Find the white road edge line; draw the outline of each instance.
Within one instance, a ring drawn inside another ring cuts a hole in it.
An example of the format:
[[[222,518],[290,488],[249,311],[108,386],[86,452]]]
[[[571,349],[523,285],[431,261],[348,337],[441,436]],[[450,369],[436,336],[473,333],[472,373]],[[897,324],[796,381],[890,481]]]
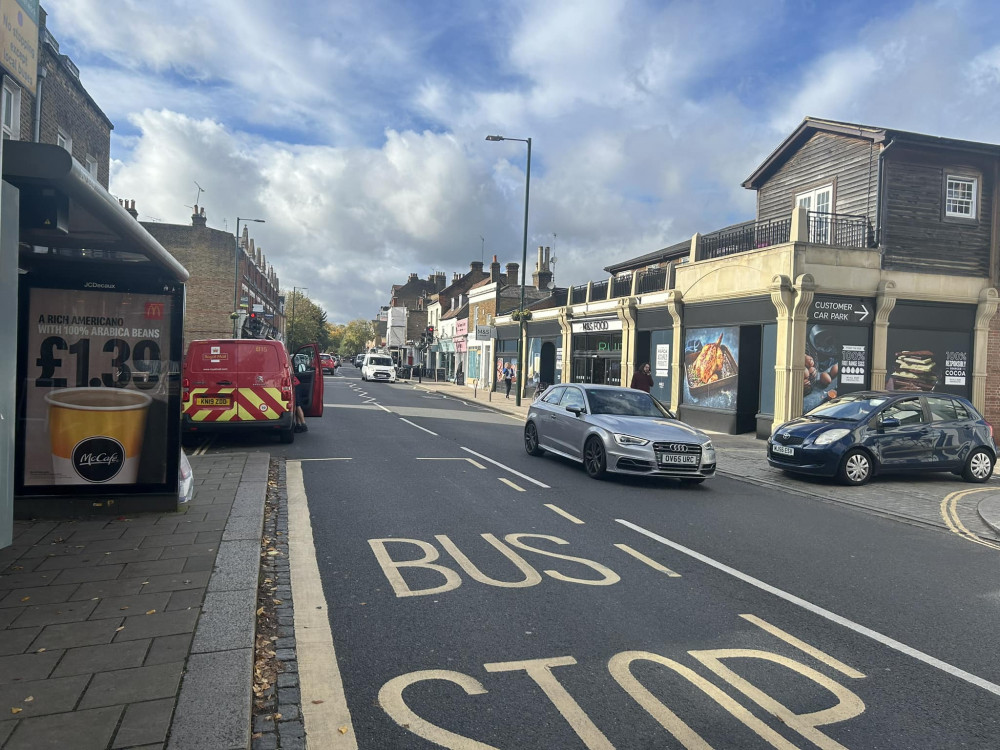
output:
[[[615,519],[618,523],[749,584],[877,642],[881,644],[996,695],[1000,696],[1000,685],[984,679],[945,662],[837,614],[782,590],[695,551],[667,539],[628,521],[621,519]]]
[[[290,459],[286,465],[286,480],[288,500],[289,542],[289,564],[293,598],[296,604],[295,622],[296,654],[301,694],[301,710],[311,746],[341,750],[357,750],[357,742],[335,653],[327,605],[318,568],[311,523],[300,461]],[[342,726],[348,729],[341,734]]]
[[[376,405],[384,411],[391,414],[392,412],[391,410],[378,403],[375,403],[375,407]]]
[[[327,458],[305,458],[295,459],[299,461],[349,461],[353,459],[350,457],[329,457]]]
[[[433,436],[438,436],[438,434],[415,423],[405,418],[401,417],[400,416],[400,420],[404,422]]]
[[[464,450],[486,461],[542,488],[549,489],[550,486],[532,478],[493,459],[463,446],[459,446]]]

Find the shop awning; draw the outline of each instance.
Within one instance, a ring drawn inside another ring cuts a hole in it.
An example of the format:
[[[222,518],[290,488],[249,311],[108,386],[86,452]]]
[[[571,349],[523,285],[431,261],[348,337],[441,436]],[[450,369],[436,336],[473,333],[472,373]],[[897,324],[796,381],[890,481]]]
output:
[[[63,148],[52,144],[5,140],[3,144],[2,167],[3,179],[20,190],[20,242],[25,246],[101,251],[101,259],[125,262],[149,262],[181,283],[189,279],[189,273],[126,209]]]

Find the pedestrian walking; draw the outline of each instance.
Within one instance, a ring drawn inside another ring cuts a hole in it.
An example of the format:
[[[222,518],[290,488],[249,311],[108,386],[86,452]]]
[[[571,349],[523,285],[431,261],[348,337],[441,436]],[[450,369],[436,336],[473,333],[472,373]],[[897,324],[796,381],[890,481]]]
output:
[[[508,361],[504,366],[502,374],[505,386],[505,398],[509,398],[514,375],[514,371],[510,363]]]
[[[638,370],[634,373],[629,387],[649,393],[654,383],[651,373],[650,363],[643,363]]]

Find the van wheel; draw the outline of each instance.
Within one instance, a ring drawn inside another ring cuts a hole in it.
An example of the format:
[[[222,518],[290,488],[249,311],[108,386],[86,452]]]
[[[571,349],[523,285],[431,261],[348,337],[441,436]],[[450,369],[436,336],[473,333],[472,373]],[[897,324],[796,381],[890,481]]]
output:
[[[295,436],[294,427],[294,423],[288,430],[283,431],[279,433],[279,439],[280,443],[285,444],[290,444],[294,442]]]

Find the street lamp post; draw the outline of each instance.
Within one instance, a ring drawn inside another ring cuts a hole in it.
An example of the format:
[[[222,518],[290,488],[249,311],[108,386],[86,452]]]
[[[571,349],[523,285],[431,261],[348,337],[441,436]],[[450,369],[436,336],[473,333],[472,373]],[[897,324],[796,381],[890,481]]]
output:
[[[295,311],[297,296],[297,291],[308,291],[308,288],[304,287],[293,287],[291,324],[288,335],[288,345],[289,350],[293,344],[293,339],[295,323],[296,322]]]
[[[241,222],[250,222],[265,223],[264,219],[249,219],[237,217],[236,228],[236,245],[234,259],[235,280],[234,293],[234,310],[233,319],[234,323],[233,338],[238,338],[239,317],[240,285],[239,263],[241,247],[239,230]]]
[[[520,406],[525,371],[524,336],[524,302],[525,294],[528,221],[531,153],[532,139],[511,138],[499,135],[486,136],[486,141],[515,141],[527,143],[526,179],[525,194],[524,223],[521,275],[520,307],[518,319],[519,323],[518,344],[518,376],[516,398],[516,405]]]

